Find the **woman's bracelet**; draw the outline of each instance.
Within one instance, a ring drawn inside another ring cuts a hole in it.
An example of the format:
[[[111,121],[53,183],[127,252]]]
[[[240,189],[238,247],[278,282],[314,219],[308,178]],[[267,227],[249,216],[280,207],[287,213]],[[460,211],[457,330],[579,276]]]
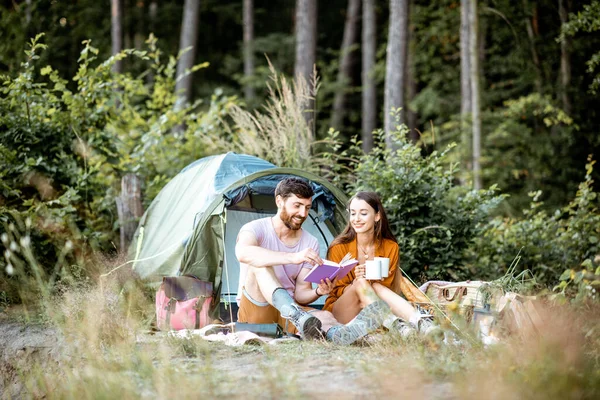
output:
[[[319,289],[318,285],[315,289],[315,292],[318,297],[319,297],[323,296],[318,293],[318,287]]]

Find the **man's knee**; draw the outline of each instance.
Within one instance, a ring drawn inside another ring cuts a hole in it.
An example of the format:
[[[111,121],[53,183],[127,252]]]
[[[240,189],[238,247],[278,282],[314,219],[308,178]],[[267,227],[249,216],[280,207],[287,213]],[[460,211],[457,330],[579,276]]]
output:
[[[244,287],[248,295],[253,299],[260,302],[265,302],[267,301],[260,288],[260,281],[257,276],[255,272],[259,268],[249,267],[246,276]]]

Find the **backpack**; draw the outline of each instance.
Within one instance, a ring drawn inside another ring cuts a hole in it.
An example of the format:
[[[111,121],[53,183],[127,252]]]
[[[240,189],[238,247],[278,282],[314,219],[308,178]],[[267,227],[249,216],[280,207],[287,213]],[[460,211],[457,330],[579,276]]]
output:
[[[167,277],[163,277],[163,281],[156,294],[156,305],[157,325],[160,330],[198,329],[208,325],[211,321],[209,317],[209,313],[213,300],[213,288],[212,283],[200,280],[192,276],[187,276]]]

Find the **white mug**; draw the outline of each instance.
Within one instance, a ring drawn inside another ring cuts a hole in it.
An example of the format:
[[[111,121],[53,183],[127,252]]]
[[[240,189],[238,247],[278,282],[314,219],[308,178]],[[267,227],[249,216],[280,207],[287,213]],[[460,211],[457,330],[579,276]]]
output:
[[[375,257],[374,259],[379,261],[380,262],[381,272],[381,277],[386,279],[389,275],[389,271],[390,259],[385,257]]]
[[[377,280],[381,279],[381,264],[379,260],[367,260],[365,263],[365,278],[368,280]]]

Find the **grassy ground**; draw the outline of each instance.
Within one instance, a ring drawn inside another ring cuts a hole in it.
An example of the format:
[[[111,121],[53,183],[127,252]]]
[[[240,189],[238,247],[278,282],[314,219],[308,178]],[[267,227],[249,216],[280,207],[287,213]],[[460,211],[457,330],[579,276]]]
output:
[[[420,338],[404,341],[390,332],[380,332],[361,344],[345,347],[325,342],[295,342],[276,345],[248,345],[232,347],[198,338],[183,339],[149,331],[153,310],[152,300],[136,286],[114,284],[73,289],[42,303],[43,308],[25,307],[4,310],[0,325],[2,398],[198,398],[226,396],[230,398],[489,398],[562,398],[585,399],[600,398],[600,311],[597,306],[556,306],[546,309],[542,316],[546,324],[540,331],[508,336],[498,345],[486,347],[463,338],[458,345]]]

